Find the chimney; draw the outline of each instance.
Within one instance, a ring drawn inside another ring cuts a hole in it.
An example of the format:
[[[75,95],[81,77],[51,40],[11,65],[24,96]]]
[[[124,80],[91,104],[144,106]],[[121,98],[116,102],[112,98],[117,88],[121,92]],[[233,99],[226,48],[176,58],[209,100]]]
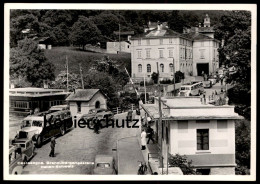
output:
[[[195,33],[199,33],[198,27],[195,27]]]
[[[45,80],[43,81],[44,89],[48,89],[48,84],[47,80]]]
[[[199,27],[201,27],[201,23],[199,23]]]
[[[187,31],[186,28],[183,28],[183,32],[184,34],[188,32]]]

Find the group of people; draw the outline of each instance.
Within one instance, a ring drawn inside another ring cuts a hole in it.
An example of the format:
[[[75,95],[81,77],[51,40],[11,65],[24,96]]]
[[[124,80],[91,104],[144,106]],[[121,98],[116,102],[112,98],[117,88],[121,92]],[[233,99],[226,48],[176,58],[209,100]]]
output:
[[[155,140],[153,139],[154,135],[154,131],[149,125],[147,129],[146,132],[144,128],[142,129],[141,138],[141,150],[145,150],[146,148],[146,144],[149,144],[150,140],[154,141],[152,142],[155,143]],[[146,142],[146,138],[148,137],[148,139]]]

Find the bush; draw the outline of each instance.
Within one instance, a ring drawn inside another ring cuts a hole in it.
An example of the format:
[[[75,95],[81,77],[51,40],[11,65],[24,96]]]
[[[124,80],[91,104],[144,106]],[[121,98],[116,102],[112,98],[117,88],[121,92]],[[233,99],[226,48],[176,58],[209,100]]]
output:
[[[179,167],[182,171],[184,175],[192,175],[196,174],[196,172],[193,167],[192,165],[192,161],[188,161],[186,156],[185,155],[181,155],[177,154],[175,155],[170,155],[169,158],[169,167]]]
[[[182,78],[183,80],[185,77],[184,78],[184,73],[180,72],[182,71],[177,71],[175,74],[175,83],[180,83]]]

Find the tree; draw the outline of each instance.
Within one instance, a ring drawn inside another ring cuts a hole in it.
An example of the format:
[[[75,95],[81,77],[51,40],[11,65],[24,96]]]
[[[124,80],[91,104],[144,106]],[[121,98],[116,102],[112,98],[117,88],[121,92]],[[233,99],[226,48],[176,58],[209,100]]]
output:
[[[177,32],[181,33],[183,32],[183,28],[186,24],[186,22],[181,15],[180,15],[178,10],[174,10],[173,12],[172,10],[171,16],[170,16],[168,24],[170,29],[171,29]]]
[[[61,71],[59,75],[56,78],[54,82],[53,80],[50,87],[52,88],[65,89],[67,88],[67,75],[66,71]],[[78,89],[82,88],[81,79],[79,75],[74,73],[69,73],[68,76],[68,90],[72,92],[74,88],[75,89]]]
[[[242,175],[249,174],[250,174],[250,151],[251,145],[250,147],[251,142],[250,137],[250,122],[249,122],[246,120],[237,120],[235,124],[237,126],[235,127],[236,133],[236,140],[235,138],[236,146],[236,161],[237,165],[236,170],[236,174]]]
[[[178,83],[182,81],[180,80],[186,78],[184,77],[184,73],[180,72],[182,71],[179,71],[175,72],[175,83]]]
[[[230,99],[230,103],[236,104],[236,112],[245,117],[250,119],[251,86],[251,13],[246,11],[232,11],[227,15],[222,16],[220,22],[217,26],[216,33],[216,38],[224,41],[224,45],[219,49],[220,63],[230,67],[234,66],[236,69],[235,73],[227,76],[227,82],[233,85],[233,89],[229,90],[228,95]],[[243,93],[243,97],[241,96]]]
[[[101,34],[100,30],[97,27],[91,20],[86,17],[80,15],[78,21],[74,23],[71,29],[70,38],[71,42],[75,45],[82,46],[82,47],[84,51],[84,46],[87,44],[95,44],[99,41]]]
[[[192,161],[188,161],[186,156],[184,155],[178,155],[180,154],[172,155],[173,154],[169,155],[169,167],[179,167],[182,171],[184,175],[191,175],[196,174],[196,173],[192,165]]]
[[[153,72],[151,76],[151,77],[154,82],[154,83],[158,83],[158,77],[159,77],[158,73],[154,72]]]
[[[38,49],[37,47],[37,43],[30,39],[25,38],[25,39],[18,42],[18,47],[12,48],[10,52],[10,77],[11,79],[15,79],[21,77],[25,77],[32,85],[33,86],[37,87],[42,86],[43,80],[53,80],[55,76],[54,75],[54,65],[48,61],[46,59],[43,51]]]

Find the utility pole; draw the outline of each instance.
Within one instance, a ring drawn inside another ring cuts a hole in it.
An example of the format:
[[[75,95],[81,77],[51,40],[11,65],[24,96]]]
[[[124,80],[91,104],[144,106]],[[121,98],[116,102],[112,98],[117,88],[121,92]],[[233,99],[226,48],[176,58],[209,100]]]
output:
[[[67,54],[66,56],[66,62],[67,76],[67,92],[68,90],[68,85],[69,87],[68,80],[68,63]]]
[[[121,48],[120,35],[120,22],[119,24],[119,52],[121,52]]]
[[[161,101],[161,92],[159,79],[160,73],[159,75],[159,70],[158,61],[157,63],[158,79],[157,83],[158,87],[158,92],[159,92],[158,96],[159,110],[159,127],[158,125],[160,134],[161,135],[160,140],[161,145],[160,146],[159,154],[161,158],[160,160],[159,158],[160,164],[160,165],[162,168],[162,175],[163,173],[163,161],[162,146],[163,141],[162,140],[162,127],[163,129],[162,122],[162,116]]]
[[[82,89],[84,89],[84,84],[82,72],[81,63],[79,63],[79,66],[81,78],[82,85]]]
[[[146,104],[146,83],[145,85],[146,82],[145,77],[145,73],[144,75],[144,85],[145,95],[144,104]]]
[[[173,75],[174,89],[174,97],[175,95],[175,68],[174,57],[173,60]]]

